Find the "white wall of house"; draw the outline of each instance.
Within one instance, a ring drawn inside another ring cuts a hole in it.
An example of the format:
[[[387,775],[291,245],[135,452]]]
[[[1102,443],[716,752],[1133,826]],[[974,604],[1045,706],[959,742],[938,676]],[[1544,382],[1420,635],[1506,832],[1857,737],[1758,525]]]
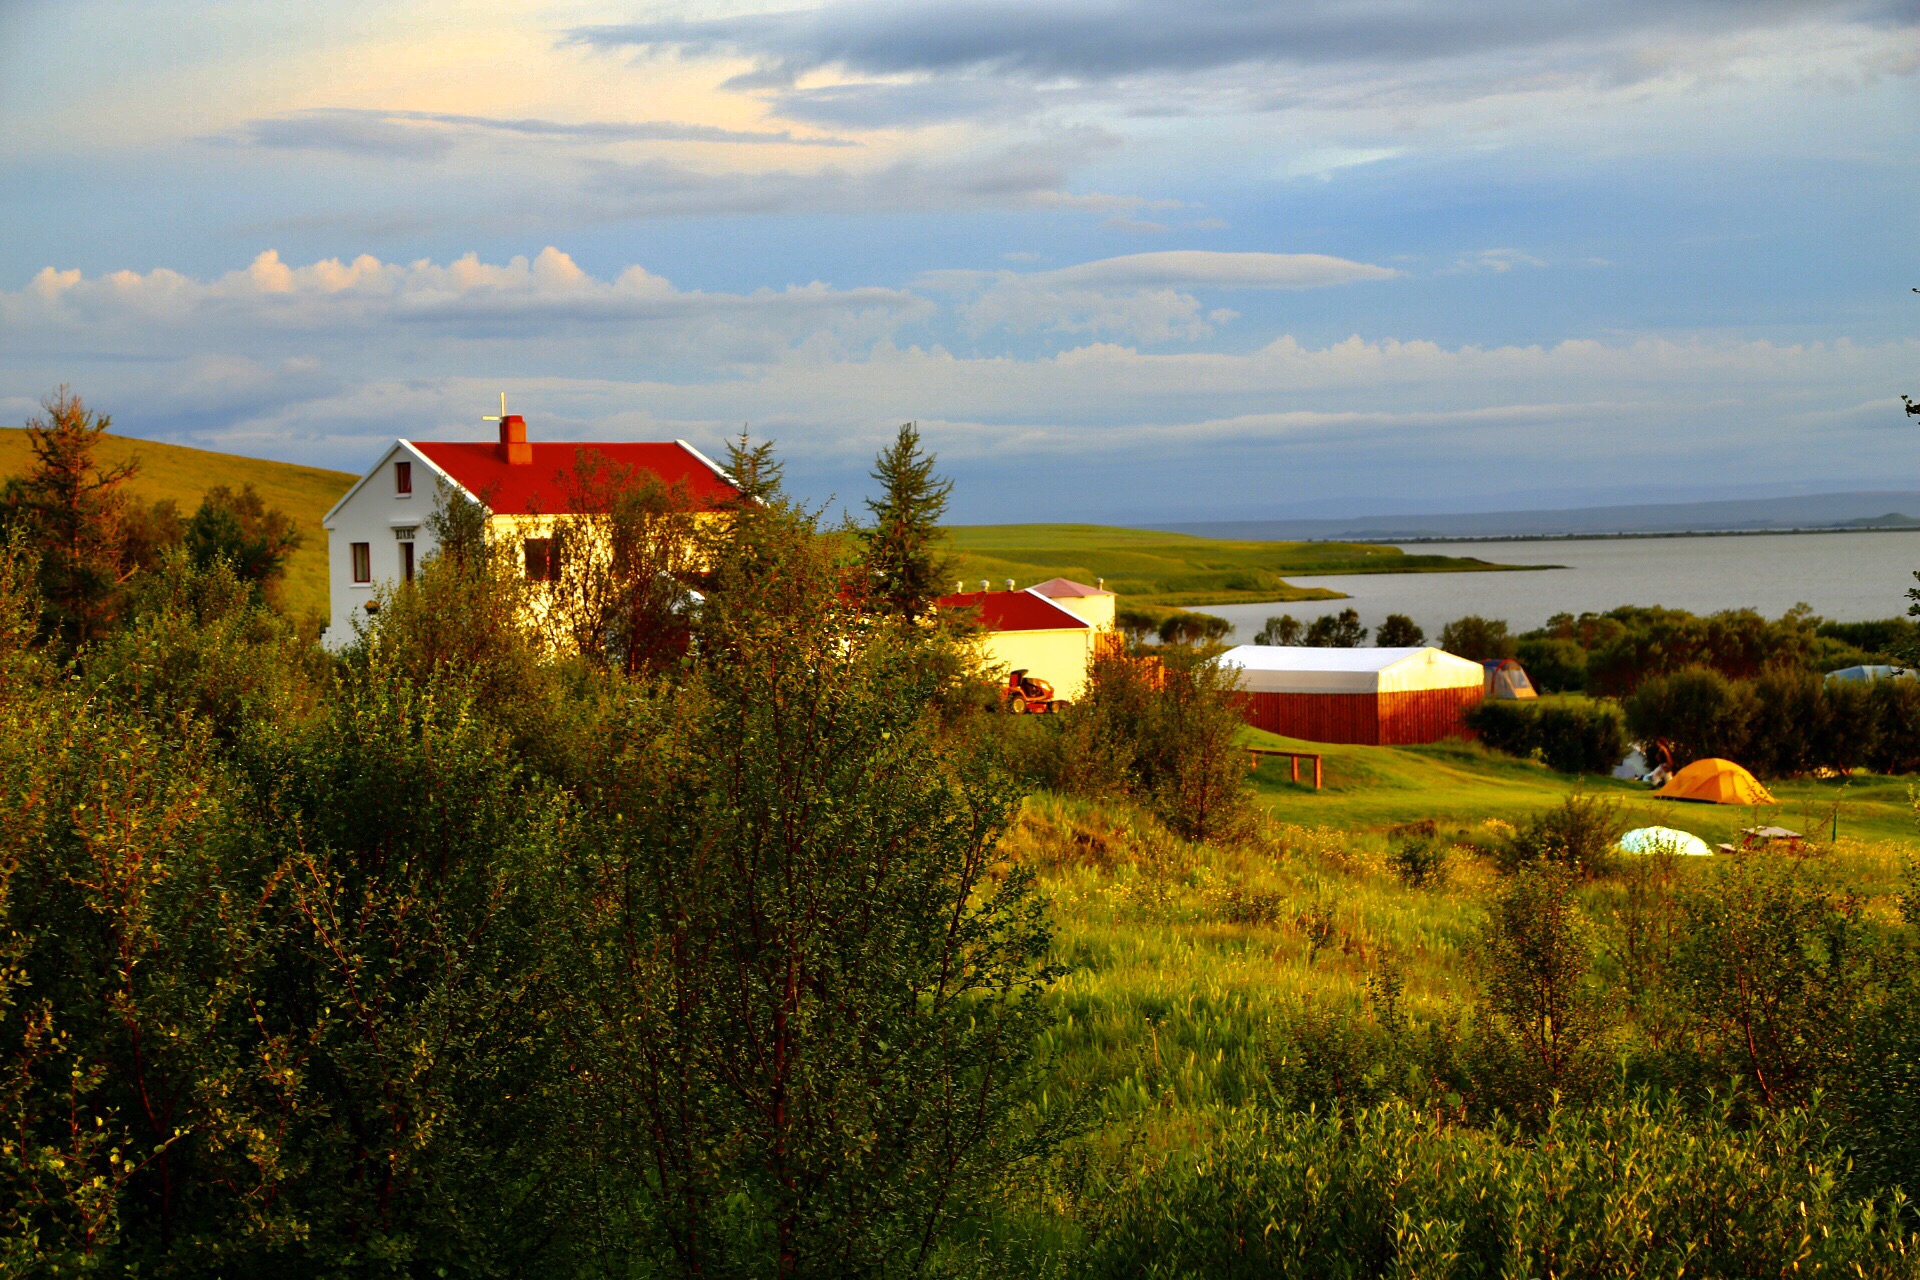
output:
[[[329,648],[340,649],[353,641],[356,621],[367,619],[366,603],[404,576],[403,546],[411,543],[416,572],[437,545],[427,529],[427,517],[432,513],[444,489],[457,487],[406,440],[397,440],[322,521],[328,537],[330,609],[329,624],[323,639]],[[368,581],[355,581],[353,546],[366,544]],[[410,464],[411,494],[398,491],[396,463]]]

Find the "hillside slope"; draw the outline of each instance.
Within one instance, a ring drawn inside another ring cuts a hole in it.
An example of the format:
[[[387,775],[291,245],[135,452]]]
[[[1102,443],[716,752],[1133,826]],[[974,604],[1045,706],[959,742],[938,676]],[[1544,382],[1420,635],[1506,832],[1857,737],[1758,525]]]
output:
[[[311,610],[326,613],[328,603],[326,538],[319,520],[358,477],[347,473],[244,457],[181,446],[108,435],[99,454],[104,463],[115,464],[131,456],[139,458],[140,472],[128,487],[145,501],[173,498],[184,517],[192,515],[207,490],[222,483],[236,490],[250,482],[268,504],[293,515],[307,540],[290,561],[286,583],[286,604],[295,615]],[[0,479],[25,472],[32,463],[24,429],[0,427]]]

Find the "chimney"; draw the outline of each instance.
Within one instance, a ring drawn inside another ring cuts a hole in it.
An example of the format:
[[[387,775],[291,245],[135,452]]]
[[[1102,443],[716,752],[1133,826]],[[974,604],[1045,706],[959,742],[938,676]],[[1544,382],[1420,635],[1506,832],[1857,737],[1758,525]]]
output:
[[[520,415],[506,415],[499,419],[499,435],[498,456],[509,465],[530,465],[532,461],[531,447],[527,440],[524,418]]]

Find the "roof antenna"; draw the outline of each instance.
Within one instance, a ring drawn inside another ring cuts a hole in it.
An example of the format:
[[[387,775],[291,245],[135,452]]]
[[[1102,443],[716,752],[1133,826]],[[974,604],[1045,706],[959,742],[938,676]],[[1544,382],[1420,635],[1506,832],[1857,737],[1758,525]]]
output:
[[[500,394],[500,412],[499,416],[484,415],[482,420],[494,422],[503,421],[507,416],[507,395],[503,390]]]

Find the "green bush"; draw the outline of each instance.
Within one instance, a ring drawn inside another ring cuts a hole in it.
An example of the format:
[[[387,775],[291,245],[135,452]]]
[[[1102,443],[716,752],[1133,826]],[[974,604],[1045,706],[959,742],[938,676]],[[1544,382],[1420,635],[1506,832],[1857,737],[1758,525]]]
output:
[[[1578,643],[1570,638],[1524,636],[1516,642],[1516,657],[1540,692],[1566,692],[1579,691],[1585,687],[1587,670],[1587,651]]]
[[[1243,728],[1235,673],[1204,652],[1181,646],[1104,651],[1091,663],[1087,688],[1080,701],[1059,716],[1013,718],[1009,746],[1015,770],[1032,783],[1071,795],[1128,797],[1149,807],[1174,831],[1192,840],[1227,838],[1247,828],[1253,815],[1246,756],[1236,741]]]
[[[1533,701],[1486,699],[1467,714],[1466,723],[1489,748],[1524,758],[1535,755],[1560,773],[1609,774],[1624,758],[1627,748],[1625,729],[1620,713],[1609,703],[1592,703],[1582,706],[1543,705]]]
[[[1510,874],[1536,862],[1556,864],[1584,877],[1596,877],[1609,869],[1615,857],[1615,846],[1626,825],[1616,803],[1604,797],[1574,793],[1523,823],[1495,848],[1495,861]]]

